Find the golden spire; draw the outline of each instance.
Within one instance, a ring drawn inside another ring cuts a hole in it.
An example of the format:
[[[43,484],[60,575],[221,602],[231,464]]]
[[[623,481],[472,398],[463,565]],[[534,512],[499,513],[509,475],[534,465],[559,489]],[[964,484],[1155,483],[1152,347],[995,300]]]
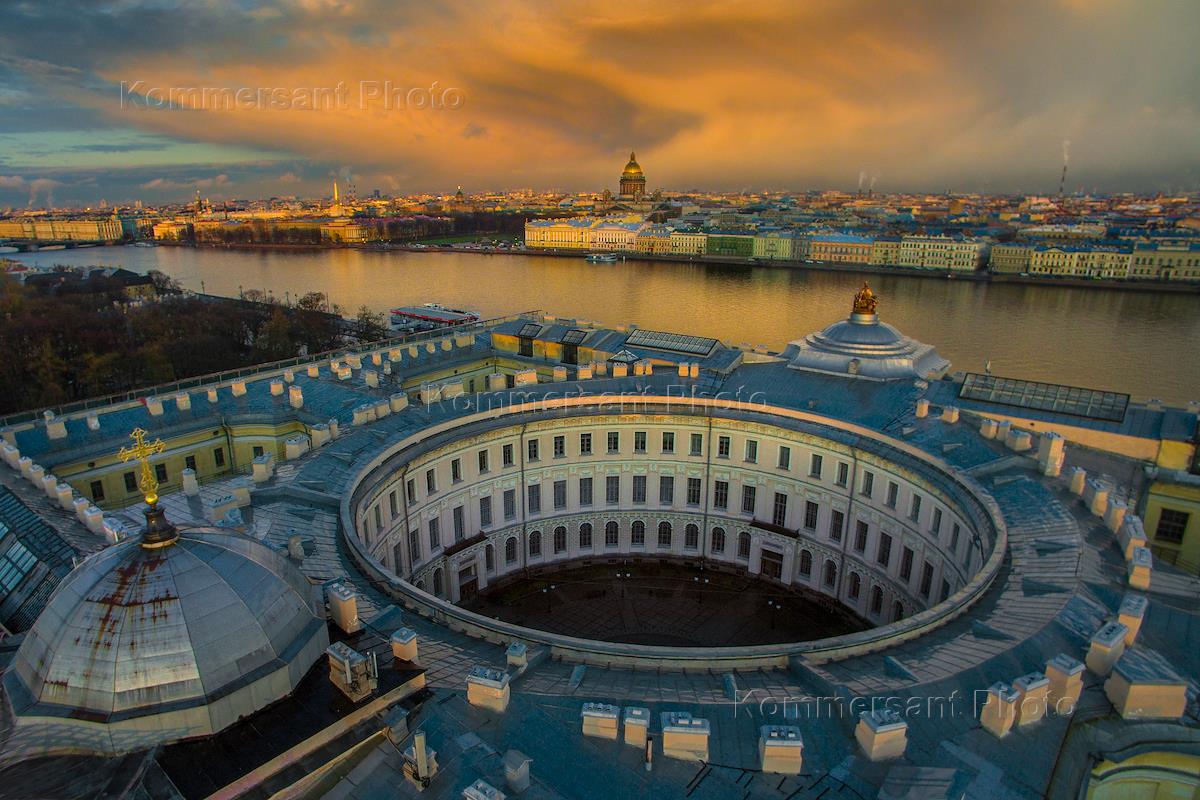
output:
[[[164,451],[165,445],[161,440],[157,439],[152,442],[146,442],[147,432],[139,427],[132,431],[129,438],[133,439],[135,443],[134,447],[120,449],[119,456],[124,463],[130,460],[136,460],[140,462],[140,477],[138,485],[148,505],[152,507],[156,505],[158,499],[157,490],[159,484],[150,465],[149,458]]]
[[[857,292],[854,298],[853,305],[853,313],[858,314],[876,314],[877,301],[876,297],[866,282],[864,282],[862,289]]]

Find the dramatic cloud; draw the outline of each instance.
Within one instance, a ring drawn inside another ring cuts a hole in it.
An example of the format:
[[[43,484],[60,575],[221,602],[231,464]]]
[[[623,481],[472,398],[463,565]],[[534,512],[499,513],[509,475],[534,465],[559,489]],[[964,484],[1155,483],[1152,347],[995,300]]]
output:
[[[1200,20],[1200,4],[1150,0],[880,3],[871,1],[606,3],[584,0],[550,7],[528,0],[491,3],[281,0],[235,4],[154,0],[28,2],[7,7],[0,42],[0,164],[44,170],[55,154],[38,153],[34,142],[5,144],[3,133],[56,131],[68,137],[72,169],[90,154],[99,167],[202,164],[228,172],[239,192],[250,194],[324,190],[325,174],[347,166],[360,186],[407,192],[492,187],[611,187],[628,149],[636,149],[653,187],[771,188],[854,187],[861,176],[881,189],[1048,191],[1056,187],[1065,139],[1071,141],[1068,188],[1194,190],[1200,183],[1200,55],[1192,40]],[[105,129],[145,136],[145,146],[93,140]],[[268,171],[251,165],[273,159],[288,166]]]

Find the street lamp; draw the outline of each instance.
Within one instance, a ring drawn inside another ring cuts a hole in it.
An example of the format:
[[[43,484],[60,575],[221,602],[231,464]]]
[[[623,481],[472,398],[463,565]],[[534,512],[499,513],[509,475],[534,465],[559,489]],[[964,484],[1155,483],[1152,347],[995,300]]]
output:
[[[548,614],[552,613],[552,606],[551,608],[552,597],[551,593],[557,587],[552,583],[548,588],[544,587],[542,589],[543,594],[546,596],[547,604],[547,612]]]
[[[621,586],[621,596],[623,600],[625,597],[625,581],[631,577],[631,573],[618,571],[616,576]]]
[[[767,604],[770,610],[770,629],[775,630],[775,621],[776,612],[781,608],[781,604],[779,602],[772,600],[768,600]]]
[[[695,576],[692,578],[697,589],[698,603],[703,606],[704,589],[710,581],[707,577]]]

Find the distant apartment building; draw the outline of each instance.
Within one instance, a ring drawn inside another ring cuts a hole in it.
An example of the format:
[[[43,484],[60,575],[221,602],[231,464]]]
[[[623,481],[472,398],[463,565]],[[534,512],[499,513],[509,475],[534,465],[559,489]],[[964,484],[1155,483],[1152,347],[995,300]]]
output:
[[[536,249],[580,249],[585,250],[591,248],[590,233],[596,222],[595,218],[580,217],[546,220],[533,220],[525,222],[525,243],[527,248]]]
[[[754,237],[753,248],[753,256],[760,259],[775,260],[795,260],[794,234],[790,231],[773,231],[768,233],[759,234]]]
[[[1103,238],[1107,232],[1106,225],[1091,223],[1081,223],[1079,224],[1047,224],[1027,227],[1017,232],[1017,238],[1047,241],[1077,241]]]
[[[1176,244],[1146,243],[1135,246],[1131,254],[1129,278],[1142,279],[1193,281],[1200,281],[1200,244]]]
[[[366,242],[371,238],[372,230],[361,224],[341,220],[322,224],[320,228],[321,238],[329,241],[349,244]]]
[[[191,221],[176,220],[157,222],[153,227],[153,238],[159,240],[174,241],[190,239],[194,230]]]
[[[605,251],[635,251],[635,242],[639,231],[644,224],[638,219],[629,221],[601,219],[590,230],[590,249]]]
[[[876,266],[886,266],[898,264],[901,241],[899,237],[883,237],[874,239],[871,247],[869,263]]]
[[[686,230],[672,230],[669,237],[670,252],[675,255],[703,255],[706,251],[706,236],[703,232]]]
[[[988,247],[984,241],[943,236],[906,236],[901,239],[896,265],[906,267],[968,272],[977,270],[984,265]]]
[[[810,241],[810,258],[817,261],[832,263],[848,263],[867,264],[870,260],[872,242],[870,238],[848,234],[814,234]]]
[[[41,241],[83,241],[92,242],[121,240],[125,236],[121,220],[115,216],[101,219],[75,219],[19,218],[0,220],[0,239],[21,239]]]
[[[728,233],[709,233],[706,240],[706,253],[710,255],[729,256],[745,258],[753,258],[754,250],[754,236],[750,234]]]
[[[995,273],[1011,274],[1029,273],[1030,261],[1034,246],[1026,244],[994,244],[991,249],[989,263],[989,270]]]
[[[671,229],[664,225],[653,224],[643,226],[636,233],[634,241],[634,248],[637,252],[651,254],[671,254]]]

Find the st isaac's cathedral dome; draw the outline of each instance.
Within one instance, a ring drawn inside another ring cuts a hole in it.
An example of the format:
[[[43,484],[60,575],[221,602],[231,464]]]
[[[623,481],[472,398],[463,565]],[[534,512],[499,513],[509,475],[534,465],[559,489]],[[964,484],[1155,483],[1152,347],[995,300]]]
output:
[[[3,680],[16,731],[9,742],[28,754],[66,752],[113,754],[148,748],[161,743],[210,734],[291,693],[328,645],[327,627],[315,607],[312,587],[285,555],[243,534],[214,528],[176,530],[151,503],[146,534],[120,542],[85,560],[61,582],[21,645]]]
[[[783,353],[791,368],[880,380],[911,378],[932,379],[940,377],[949,369],[949,362],[939,356],[934,347],[907,337],[894,327],[880,321],[876,312],[877,298],[866,283],[855,296],[851,316],[789,344]]]

